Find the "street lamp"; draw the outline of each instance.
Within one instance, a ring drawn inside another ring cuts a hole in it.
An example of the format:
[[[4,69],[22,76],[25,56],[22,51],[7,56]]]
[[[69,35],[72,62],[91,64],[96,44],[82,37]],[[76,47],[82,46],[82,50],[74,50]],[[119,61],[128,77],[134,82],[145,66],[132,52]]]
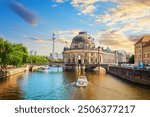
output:
[[[98,46],[98,64],[100,64],[100,55],[99,54],[100,50],[100,46]]]

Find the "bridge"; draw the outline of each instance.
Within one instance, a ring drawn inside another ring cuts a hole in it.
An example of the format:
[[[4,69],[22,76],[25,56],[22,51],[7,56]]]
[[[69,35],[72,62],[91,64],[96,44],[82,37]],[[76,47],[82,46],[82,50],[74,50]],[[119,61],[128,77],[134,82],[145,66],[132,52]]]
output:
[[[108,67],[112,65],[113,64],[81,64],[80,67],[85,70],[89,70],[89,71],[93,70],[97,67],[101,67],[105,69],[106,71],[110,68]],[[65,70],[78,70],[79,64],[64,64],[65,68],[64,66]]]
[[[101,67],[105,69],[106,71],[109,70],[109,66],[111,66],[111,64],[95,64],[91,65],[86,65],[86,70],[93,70],[97,67]]]
[[[46,65],[52,66],[56,66],[65,67],[65,64],[62,62],[59,62],[55,63],[49,63]]]
[[[44,64],[40,65],[36,64],[29,65],[29,70],[33,72],[33,71],[37,71],[37,70],[46,66],[46,65],[50,66],[54,66],[61,67],[65,68],[65,64],[63,63],[59,63],[61,62],[57,63],[52,63]]]

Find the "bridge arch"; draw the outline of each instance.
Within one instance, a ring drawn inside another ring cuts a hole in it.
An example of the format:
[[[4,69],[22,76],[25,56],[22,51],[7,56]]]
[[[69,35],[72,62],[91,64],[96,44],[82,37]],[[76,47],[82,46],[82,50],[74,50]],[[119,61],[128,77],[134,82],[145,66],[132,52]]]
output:
[[[101,68],[102,70],[102,68],[105,69],[106,73],[109,69],[110,64],[109,66],[109,64],[94,64],[96,65],[91,65],[87,66],[88,71],[89,70],[93,70],[92,71],[95,69]]]

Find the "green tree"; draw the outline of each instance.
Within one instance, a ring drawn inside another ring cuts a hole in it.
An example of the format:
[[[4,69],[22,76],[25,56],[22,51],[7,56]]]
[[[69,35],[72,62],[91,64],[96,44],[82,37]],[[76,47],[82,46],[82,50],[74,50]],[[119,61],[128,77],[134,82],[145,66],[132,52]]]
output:
[[[12,65],[14,65],[19,66],[23,64],[27,63],[28,56],[28,52],[26,47],[21,44],[14,44],[13,47],[13,51],[11,55],[13,57],[11,58],[12,62],[11,61]],[[17,63],[18,60],[18,65]],[[14,60],[15,59],[17,60]]]
[[[8,41],[1,38],[0,41],[0,64],[2,67],[6,67],[8,65],[13,65],[18,67],[26,63],[27,62],[28,54],[27,48],[21,44],[13,44],[9,42]]]
[[[134,64],[134,55],[132,55],[129,60],[129,64],[130,63]]]
[[[48,63],[48,58],[43,56],[41,56],[29,55],[28,58],[28,63],[35,64],[41,64]]]
[[[13,50],[12,44],[9,42],[1,38],[0,41],[0,65],[3,67],[5,67],[10,64],[10,57]]]

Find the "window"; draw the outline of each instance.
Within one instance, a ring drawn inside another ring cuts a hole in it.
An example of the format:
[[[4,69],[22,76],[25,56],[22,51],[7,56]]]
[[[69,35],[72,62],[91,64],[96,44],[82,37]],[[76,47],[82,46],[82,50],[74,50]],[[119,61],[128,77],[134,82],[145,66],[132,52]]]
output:
[[[73,58],[73,63],[75,63],[75,58]]]
[[[147,58],[150,58],[150,53],[147,53]]]
[[[146,58],[144,53],[143,58]]]
[[[84,59],[84,63],[87,64],[88,62],[88,60],[86,59]]]
[[[87,53],[85,53],[85,56],[87,56]]]
[[[68,63],[70,63],[70,57],[68,60]]]
[[[91,57],[91,63],[93,63],[93,59]]]

